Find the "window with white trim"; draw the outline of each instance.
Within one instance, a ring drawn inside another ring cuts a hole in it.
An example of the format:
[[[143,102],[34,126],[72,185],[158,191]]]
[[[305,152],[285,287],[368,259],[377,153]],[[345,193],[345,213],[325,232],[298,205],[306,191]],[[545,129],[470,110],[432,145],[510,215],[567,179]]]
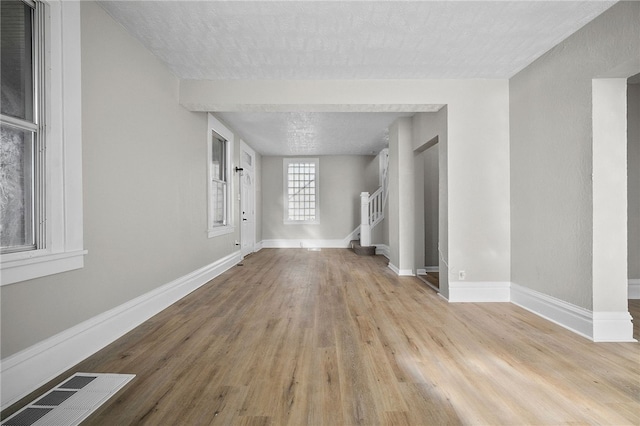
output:
[[[209,114],[208,125],[208,177],[208,203],[209,207],[208,218],[208,236],[212,237],[233,232],[232,199],[232,176],[231,169],[233,150],[233,133],[211,114]]]
[[[57,0],[2,0],[0,18],[2,48],[0,52],[1,92],[0,127],[0,246],[1,285],[5,285],[67,271],[83,267],[83,258],[86,252],[83,248],[82,191],[80,38],[80,2],[64,2]]]
[[[0,249],[2,253],[34,250],[45,247],[44,230],[44,171],[44,114],[41,95],[44,72],[41,68],[44,59],[39,16],[43,13],[41,4],[12,0],[0,2],[0,25],[2,44],[0,64],[1,88],[0,121]]]
[[[227,222],[227,214],[228,172],[226,153],[228,141],[220,136],[216,132],[212,131],[212,139],[211,178],[211,184],[212,192],[211,196],[213,213],[213,227],[226,226]]]
[[[315,224],[319,223],[318,175],[319,171],[318,162],[318,158],[284,158],[284,190],[286,195],[284,210],[285,214],[284,219],[284,224]]]

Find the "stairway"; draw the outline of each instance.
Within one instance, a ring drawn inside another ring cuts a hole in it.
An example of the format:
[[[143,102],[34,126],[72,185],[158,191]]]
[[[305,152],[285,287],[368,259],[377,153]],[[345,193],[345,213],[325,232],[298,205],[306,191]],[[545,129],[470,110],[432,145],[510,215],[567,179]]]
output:
[[[376,247],[374,246],[361,246],[360,241],[361,240],[353,240],[349,243],[351,247],[357,255],[366,256],[371,256],[375,255]]]
[[[388,148],[384,148],[378,156],[379,168],[379,178],[380,186],[371,196],[368,191],[360,193],[360,216],[361,218],[359,240],[355,240],[351,241],[351,247],[358,255],[375,255],[375,246],[372,245],[372,237],[371,232],[384,218],[384,210],[386,205],[388,193],[388,169],[389,161]]]

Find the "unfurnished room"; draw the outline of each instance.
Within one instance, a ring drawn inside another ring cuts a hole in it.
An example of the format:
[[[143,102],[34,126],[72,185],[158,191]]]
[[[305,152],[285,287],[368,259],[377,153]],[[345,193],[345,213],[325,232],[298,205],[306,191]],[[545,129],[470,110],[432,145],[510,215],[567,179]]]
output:
[[[476,425],[640,425],[640,1],[186,1],[0,0],[1,61],[0,144],[0,391],[2,425]]]

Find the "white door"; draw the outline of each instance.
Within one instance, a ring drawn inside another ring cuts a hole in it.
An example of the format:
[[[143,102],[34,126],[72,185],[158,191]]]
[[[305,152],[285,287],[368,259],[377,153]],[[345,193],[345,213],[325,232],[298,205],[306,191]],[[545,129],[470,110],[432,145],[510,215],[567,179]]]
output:
[[[241,241],[241,251],[242,257],[254,252],[255,240],[255,152],[241,140],[241,166],[243,169],[241,177]]]

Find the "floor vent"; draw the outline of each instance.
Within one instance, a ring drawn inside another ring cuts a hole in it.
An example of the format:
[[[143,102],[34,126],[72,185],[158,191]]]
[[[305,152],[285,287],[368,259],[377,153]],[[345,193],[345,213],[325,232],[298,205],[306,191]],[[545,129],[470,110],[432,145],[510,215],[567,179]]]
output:
[[[82,373],[76,373],[70,378],[34,401],[10,417],[2,421],[1,426],[43,426],[47,425],[66,426],[77,425],[87,417],[127,384],[135,375],[124,374]]]

